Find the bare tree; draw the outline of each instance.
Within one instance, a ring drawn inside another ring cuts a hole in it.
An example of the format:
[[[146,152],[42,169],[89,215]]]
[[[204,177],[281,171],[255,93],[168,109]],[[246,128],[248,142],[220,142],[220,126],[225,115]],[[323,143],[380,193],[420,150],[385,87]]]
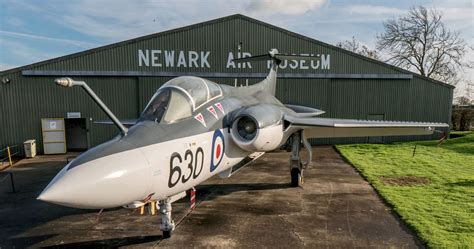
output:
[[[468,97],[462,96],[461,97],[457,97],[456,99],[458,104],[461,105],[469,105],[471,101],[470,100]]]
[[[361,43],[353,36],[351,40],[345,40],[347,41],[337,43],[336,46],[337,46],[346,50],[357,53],[370,58],[379,60],[380,58],[376,50],[372,50],[370,49],[365,45]]]
[[[473,89],[474,84],[474,80],[472,79],[466,81],[466,86],[464,96],[467,99],[468,103],[466,104],[470,104],[474,105],[474,99],[471,93]]]
[[[387,62],[419,73],[425,76],[455,85],[458,81],[457,72],[463,65],[462,60],[467,51],[468,47],[458,32],[448,30],[442,21],[442,14],[433,9],[429,10],[422,6],[418,6],[410,9],[407,15],[397,18],[389,20],[383,23],[385,32],[377,36],[377,49],[386,53],[388,57]]]

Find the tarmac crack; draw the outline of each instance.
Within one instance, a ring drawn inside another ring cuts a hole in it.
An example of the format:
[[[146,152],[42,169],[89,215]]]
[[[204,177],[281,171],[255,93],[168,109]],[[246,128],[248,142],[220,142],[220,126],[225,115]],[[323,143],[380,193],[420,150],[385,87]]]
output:
[[[326,211],[326,217],[330,216],[329,215],[329,211],[331,203],[333,196],[333,187],[332,183],[329,183],[330,194],[329,197],[327,204]],[[330,248],[329,244],[329,240],[328,235],[329,235],[328,222],[326,218],[325,220],[325,228],[326,232],[325,235],[325,239],[326,247],[329,248]]]
[[[278,216],[284,224],[286,224],[290,226],[291,227],[291,231],[292,233],[304,247],[307,244],[304,241],[296,231],[296,226],[292,223],[287,220],[284,216],[280,215],[278,215]]]
[[[349,202],[347,202],[346,209],[346,224],[348,228],[349,233],[352,243],[354,249],[356,247],[355,242],[354,236],[352,232],[351,225],[350,227],[349,214]]]

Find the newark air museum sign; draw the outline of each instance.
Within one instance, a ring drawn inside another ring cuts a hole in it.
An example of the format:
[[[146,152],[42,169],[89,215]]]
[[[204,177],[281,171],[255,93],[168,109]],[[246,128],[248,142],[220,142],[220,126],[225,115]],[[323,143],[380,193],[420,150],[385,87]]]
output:
[[[175,50],[143,49],[137,49],[133,57],[137,58],[136,65],[141,69],[149,68],[155,70],[118,70],[112,66],[109,70],[96,70],[87,68],[82,70],[22,70],[22,75],[29,76],[116,76],[130,77],[132,76],[147,77],[163,77],[192,76],[204,77],[243,78],[263,78],[267,76],[268,72],[263,71],[259,72],[236,72],[231,69],[250,69],[257,66],[247,62],[236,63],[232,60],[236,58],[243,58],[253,56],[248,52],[228,52],[224,54],[224,58],[213,58],[213,53],[209,51]],[[333,72],[336,70],[331,65],[331,54],[306,53],[302,55],[308,55],[314,57],[313,59],[283,60],[279,67],[286,70],[279,74],[279,78],[321,78],[325,79],[342,78],[346,79],[350,78],[363,79],[410,79],[414,76],[411,74],[392,74],[356,73]],[[216,69],[217,66],[211,63],[219,60],[219,65],[225,65],[224,68]],[[271,66],[271,60],[266,65],[268,70]],[[191,69],[203,69],[205,70],[193,70]],[[211,71],[205,69],[215,69]]]
[[[212,66],[209,60],[212,51],[194,51],[172,50],[160,50],[138,49],[138,63],[139,67],[177,68],[211,68]],[[330,70],[330,54],[312,54],[308,53],[302,55],[308,55],[316,57],[312,60],[284,60],[280,65],[281,69],[321,70]],[[248,52],[228,52],[226,68],[252,68],[252,64],[250,62],[240,63],[233,62],[233,59],[253,56]],[[267,68],[271,68],[271,63],[270,60],[267,64]]]

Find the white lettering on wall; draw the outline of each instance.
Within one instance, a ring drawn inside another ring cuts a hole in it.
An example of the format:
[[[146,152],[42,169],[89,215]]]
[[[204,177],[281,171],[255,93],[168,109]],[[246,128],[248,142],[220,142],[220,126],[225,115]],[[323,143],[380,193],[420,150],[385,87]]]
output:
[[[189,67],[193,67],[194,64],[194,67],[198,68],[199,66],[197,62],[199,58],[199,54],[197,52],[193,51],[189,51]]]
[[[237,58],[241,58],[241,52],[238,52],[237,54]],[[237,64],[237,68],[241,68],[241,64],[239,61]]]
[[[233,62],[234,57],[235,59],[233,52],[229,52],[228,55],[227,61],[226,68],[247,68],[252,68],[251,63],[249,62],[240,63],[240,62],[237,63]],[[250,57],[252,56],[251,53],[247,52],[238,52],[237,54],[237,58],[241,58]]]
[[[308,67],[310,66],[306,65],[306,60],[301,60],[299,61],[300,65],[300,69],[304,69],[305,70],[310,68]],[[302,54],[300,55],[309,56],[309,54],[308,54]]]
[[[207,66],[205,67],[210,68],[210,65],[208,61],[208,58],[210,54],[210,51],[205,51],[207,52],[201,51],[201,67]]]
[[[174,67],[174,57],[175,51],[169,51],[165,50],[164,52],[165,56],[165,59],[166,67]]]
[[[311,68],[314,69],[318,69],[320,65],[320,60],[311,60]],[[320,54],[318,54],[317,57],[320,57]]]
[[[324,55],[325,54],[321,55],[321,69],[325,69],[329,70],[330,68],[330,54]]]
[[[311,54],[301,54],[304,55],[308,55],[314,57],[310,59],[292,60],[282,60],[282,61],[279,66],[280,69],[284,69],[288,68],[293,69],[299,69],[306,70],[311,69],[315,70],[317,69],[326,70],[330,70],[330,54],[315,54],[317,55]],[[271,67],[272,62],[268,60],[267,64],[267,68],[270,69]]]
[[[186,61],[185,56],[183,51],[180,51],[178,58],[177,67],[181,67],[182,66],[187,67],[186,65]]]
[[[233,61],[234,57],[232,52],[229,52],[228,55],[227,61],[226,68],[235,68],[235,63]]]
[[[138,49],[138,59],[140,67],[144,66],[149,67],[165,67],[169,68],[178,67],[201,68],[210,68],[209,58],[211,53],[210,51],[181,51],[169,50],[152,50],[144,49],[146,50]]]
[[[151,54],[152,56],[152,66],[155,67],[161,67],[162,65],[162,64],[158,62],[159,56],[158,58],[158,54],[161,54],[161,50],[152,50]]]
[[[297,69],[298,67],[298,60],[291,60],[291,63],[289,65],[291,69]]]
[[[144,66],[149,66],[149,51],[147,50],[145,50],[145,53],[141,50],[138,51],[139,60],[139,64],[140,68],[144,63],[146,65]]]
[[[242,55],[243,58],[247,57],[251,57],[251,53],[247,52],[243,52]],[[243,68],[246,68],[248,65],[248,68],[252,68],[251,64],[249,63],[251,62],[245,62],[247,63],[243,63]]]
[[[176,67],[193,68],[211,68],[211,65],[209,61],[211,53],[210,51],[185,51],[181,50],[177,51],[173,50],[160,50],[138,49],[138,63],[140,67],[147,67],[172,68]],[[305,70],[330,70],[331,61],[330,54],[302,54],[303,55],[311,55],[313,58],[293,60],[283,60],[278,67],[282,69]],[[228,52],[226,68],[252,68],[251,62],[234,62],[234,58],[243,58],[253,56],[248,52]],[[267,69],[271,68],[272,61],[267,61]]]

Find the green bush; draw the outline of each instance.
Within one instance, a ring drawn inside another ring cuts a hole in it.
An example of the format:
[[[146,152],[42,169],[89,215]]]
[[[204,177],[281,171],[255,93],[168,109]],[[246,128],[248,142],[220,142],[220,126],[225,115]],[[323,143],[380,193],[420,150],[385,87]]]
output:
[[[460,129],[460,130],[465,131],[470,131],[471,122],[473,117],[473,113],[474,111],[471,109],[465,109],[461,111]]]
[[[459,131],[460,129],[461,112],[460,109],[453,109],[452,111],[451,122],[452,126],[452,130]]]
[[[457,109],[453,109],[452,114],[451,121],[452,125],[452,129],[456,131],[470,131],[471,124],[474,113],[474,110],[470,109],[466,109],[456,108]]]

